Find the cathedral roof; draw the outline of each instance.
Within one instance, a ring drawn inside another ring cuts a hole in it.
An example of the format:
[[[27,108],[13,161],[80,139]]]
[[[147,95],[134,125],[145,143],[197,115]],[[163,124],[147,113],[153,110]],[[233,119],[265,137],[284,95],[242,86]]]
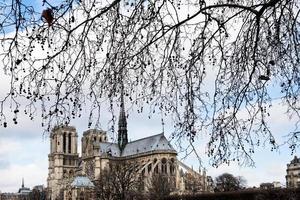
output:
[[[176,153],[176,151],[169,142],[166,138],[162,132],[161,134],[159,134],[144,138],[134,141],[128,143],[125,147],[122,153],[121,152],[118,146],[118,144],[114,143],[108,143],[100,142],[99,147],[100,145],[100,152],[101,154],[105,154],[116,157],[120,157],[131,156],[136,155],[142,153],[147,153],[155,151],[166,151],[174,153]]]
[[[119,157],[120,155],[120,151],[119,147],[117,143],[101,142],[99,143],[100,149],[100,154],[107,154],[109,156]]]
[[[71,184],[72,187],[94,187],[94,185],[90,180],[88,177],[84,176],[76,176],[74,180]]]

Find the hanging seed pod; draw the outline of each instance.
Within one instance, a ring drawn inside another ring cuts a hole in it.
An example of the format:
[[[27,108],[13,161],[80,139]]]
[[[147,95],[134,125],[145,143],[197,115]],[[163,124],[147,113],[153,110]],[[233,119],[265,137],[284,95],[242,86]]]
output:
[[[45,19],[49,26],[51,26],[53,22],[54,18],[53,16],[53,12],[51,8],[47,8],[46,10],[43,10],[42,15],[41,17]]]

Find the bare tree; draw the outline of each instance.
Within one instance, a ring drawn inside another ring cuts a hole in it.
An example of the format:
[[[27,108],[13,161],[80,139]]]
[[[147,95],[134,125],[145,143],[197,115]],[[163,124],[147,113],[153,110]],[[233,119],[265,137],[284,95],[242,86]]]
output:
[[[150,200],[157,200],[162,199],[168,196],[173,190],[174,192],[175,185],[175,177],[171,177],[163,174],[153,174],[151,178],[148,191],[148,195]],[[173,178],[174,180],[172,180]]]
[[[94,189],[95,199],[102,200],[113,200],[113,197],[111,193],[112,189],[111,179],[108,169],[104,170],[102,175],[101,175],[99,179],[94,181],[95,187]]]
[[[163,123],[164,115],[170,115],[174,118],[176,131],[173,136],[180,139],[187,138],[193,143],[196,135],[204,131],[209,131],[208,154],[212,159],[214,165],[237,160],[245,164],[253,164],[251,157],[255,147],[263,143],[269,143],[273,149],[278,147],[276,141],[268,127],[267,120],[275,90],[277,96],[287,107],[287,111],[299,121],[299,96],[300,90],[299,55],[299,0],[217,0],[213,1],[199,0],[184,1],[118,0],[103,1],[97,0],[66,0],[52,6],[50,1],[44,0],[44,10],[37,10],[21,0],[3,1],[0,6],[1,57],[4,73],[9,76],[10,88],[7,94],[0,102],[0,122],[5,128],[10,122],[5,109],[7,105],[14,114],[13,122],[17,124],[20,108],[31,118],[35,117],[40,106],[43,125],[49,130],[52,125],[58,123],[69,123],[72,118],[81,117],[83,105],[91,103],[89,125],[98,125],[103,102],[110,102],[112,111],[120,96],[121,88],[124,87],[127,101],[138,106],[138,112],[142,112],[144,107],[149,107],[150,111],[161,113]],[[297,126],[288,143],[293,150],[299,143]]]
[[[199,193],[203,191],[205,191],[203,183],[203,177],[201,177],[201,175],[196,173],[186,172],[184,176],[185,193],[189,193],[195,195],[193,194]]]
[[[101,200],[129,200],[138,199],[138,196],[142,194],[139,192],[139,187],[141,183],[139,180],[140,175],[138,172],[138,166],[136,163],[132,163],[123,161],[113,161],[110,165],[109,169],[104,170],[99,179],[95,181],[95,198]]]

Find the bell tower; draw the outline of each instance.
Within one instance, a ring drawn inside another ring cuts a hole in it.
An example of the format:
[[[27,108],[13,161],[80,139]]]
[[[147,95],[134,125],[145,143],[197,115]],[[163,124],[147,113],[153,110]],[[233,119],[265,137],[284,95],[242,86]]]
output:
[[[78,167],[78,160],[79,156],[77,152],[77,140],[78,136],[75,128],[71,126],[55,126],[50,135],[50,154],[48,155],[49,165],[49,170],[48,174],[47,183],[49,191],[49,198],[54,199],[59,198],[62,189],[71,181],[74,176],[75,171]]]

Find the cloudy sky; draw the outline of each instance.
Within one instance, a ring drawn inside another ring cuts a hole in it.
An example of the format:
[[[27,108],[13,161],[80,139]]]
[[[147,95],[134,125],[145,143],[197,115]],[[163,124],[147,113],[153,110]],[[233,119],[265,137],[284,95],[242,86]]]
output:
[[[41,122],[38,117],[31,121],[28,117],[20,115],[17,126],[10,123],[7,128],[0,126],[0,191],[5,192],[17,192],[21,184],[22,178],[24,178],[26,186],[32,188],[33,186],[42,184],[46,185],[46,181],[48,173],[48,155],[50,147],[48,137],[48,135],[43,135],[43,129],[41,126]],[[255,167],[240,166],[236,163],[232,163],[228,166],[224,165],[214,168],[209,165],[209,160],[206,155],[206,135],[199,132],[195,146],[203,162],[203,167],[207,168],[207,174],[213,177],[215,177],[225,172],[231,173],[237,176],[244,176],[249,186],[257,186],[263,182],[281,181],[285,185],[286,165],[293,157],[286,144],[277,151],[270,152],[270,146],[262,146],[257,149],[253,157],[256,164]],[[163,129],[161,125],[160,115],[155,115],[149,120],[147,111],[141,114],[137,114],[135,110],[129,110],[128,124],[129,138],[134,140],[155,134],[161,133]],[[294,129],[294,120],[289,118],[284,114],[286,108],[274,100],[270,120],[270,128],[276,137],[280,142],[284,140],[284,136]],[[87,128],[87,118],[83,117],[82,119],[73,121],[71,125],[75,125],[80,138],[82,134]],[[9,87],[8,82],[3,75],[3,71],[0,70],[1,77],[0,82],[0,100],[7,92]],[[195,155],[192,154],[182,161],[195,169],[198,169],[199,163]],[[166,119],[166,124],[163,131],[168,138],[173,130],[172,120]],[[111,117],[109,113],[105,113],[105,108],[102,120],[102,130],[108,130],[107,122]],[[179,159],[185,157],[185,153],[180,153]],[[37,5],[41,7],[41,0]],[[172,141],[175,147],[174,141]]]

